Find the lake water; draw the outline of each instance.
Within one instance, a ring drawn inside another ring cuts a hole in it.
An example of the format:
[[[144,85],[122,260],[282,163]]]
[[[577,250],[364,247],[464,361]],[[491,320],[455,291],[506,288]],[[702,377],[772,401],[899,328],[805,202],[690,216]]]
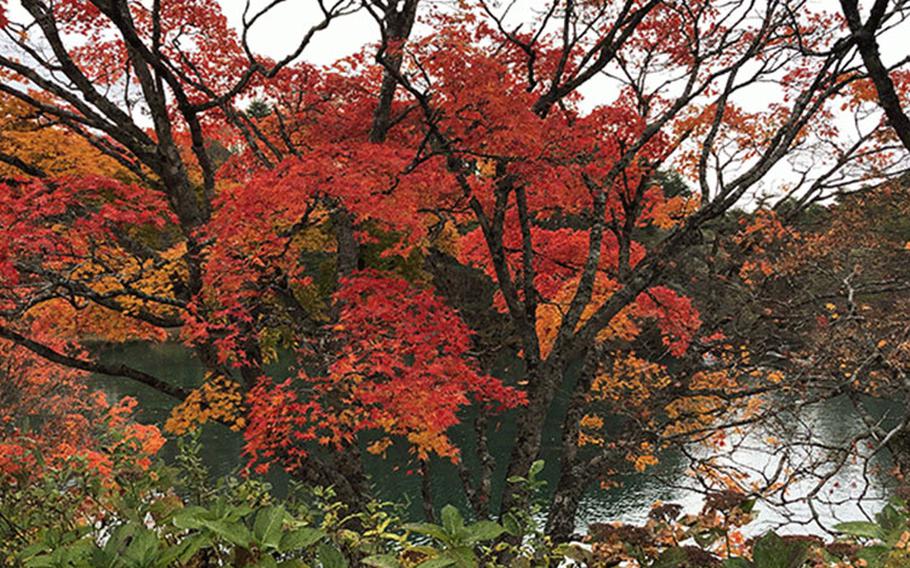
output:
[[[779,528],[784,531],[821,533],[836,522],[862,519],[878,510],[888,497],[892,482],[887,475],[887,457],[883,454],[873,459],[871,468],[864,468],[863,462],[847,462],[817,495],[829,503],[816,505],[814,516],[822,525],[812,522],[814,512],[800,499],[815,487],[811,479],[792,486],[779,504],[759,503],[759,518],[752,530]],[[811,438],[814,442],[836,446],[861,431],[861,422],[846,400],[833,400],[807,407],[799,418],[744,432],[737,438],[733,436],[718,459],[719,464],[735,463],[757,481],[778,471],[782,458],[795,469],[810,463],[823,467],[833,467],[835,457],[820,452],[817,448],[796,450],[786,454],[766,441],[771,437]],[[698,485],[688,472],[691,457],[708,457],[708,449],[701,447],[688,447],[663,452],[659,465],[642,474],[625,476],[618,487],[608,489],[592,488],[582,502],[577,523],[580,531],[592,522],[620,521],[633,522],[642,521],[655,501],[680,503],[691,513],[701,508],[702,496],[694,489]],[[182,346],[174,344],[137,344],[118,346],[103,352],[104,359],[122,361],[182,386],[196,386],[202,378],[202,370]],[[405,464],[407,456],[402,452],[385,461],[366,454],[366,466],[380,498],[412,504],[415,515],[419,514],[419,478],[392,467],[391,463]],[[114,398],[127,395],[138,398],[140,420],[163,424],[175,401],[141,384],[117,378],[95,377],[95,384]],[[243,463],[241,436],[218,424],[208,424],[203,429],[204,458],[214,475],[234,472]],[[433,497],[439,505],[451,502],[462,505],[460,483],[453,467],[441,462],[432,464]],[[499,431],[490,436],[491,448],[501,468],[507,459],[513,434],[508,423],[504,423]],[[558,426],[548,430],[543,455],[548,464],[543,477],[552,479],[558,460]],[[897,413],[897,406],[875,401],[871,403],[873,412],[880,416]],[[288,480],[281,472],[274,472],[269,477],[278,492],[283,492]],[[173,443],[163,449],[165,460],[173,456]],[[470,452],[465,452],[465,459],[470,467]],[[458,439],[462,433],[455,431],[453,437]]]

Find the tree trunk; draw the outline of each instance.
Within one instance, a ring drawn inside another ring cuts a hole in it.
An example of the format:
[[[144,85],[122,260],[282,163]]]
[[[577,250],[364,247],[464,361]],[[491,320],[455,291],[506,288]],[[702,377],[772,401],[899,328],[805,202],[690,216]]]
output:
[[[578,506],[591,477],[583,468],[579,456],[579,447],[580,423],[587,410],[587,397],[597,371],[599,356],[596,349],[590,352],[586,358],[584,366],[573,391],[563,423],[561,444],[560,473],[558,482],[549,507],[546,529],[546,533],[558,542],[567,540],[573,534]]]
[[[378,143],[385,141],[389,129],[391,125],[391,109],[398,83],[398,77],[403,61],[404,45],[410,35],[415,19],[418,4],[418,0],[405,0],[401,11],[396,10],[397,2],[389,2],[389,7],[385,14],[385,22],[386,43],[383,47],[386,51],[393,50],[391,54],[380,53],[379,57],[385,57],[386,61],[377,106],[374,112],[369,138],[371,142]]]
[[[578,509],[588,483],[587,476],[582,475],[577,464],[564,466],[560,473],[559,480],[549,506],[546,528],[546,534],[556,542],[567,542],[575,532],[575,523]]]
[[[420,460],[421,491],[421,499],[425,520],[430,523],[436,523],[432,488],[432,481],[430,471],[429,460]]]
[[[518,417],[515,443],[511,455],[506,477],[526,476],[532,464],[539,458],[542,442],[543,432],[557,385],[561,383],[565,367],[560,360],[553,356],[537,369],[529,369],[529,382],[532,386],[528,404]],[[511,510],[525,508],[529,496],[524,488],[507,482],[505,485],[500,513],[505,514]]]

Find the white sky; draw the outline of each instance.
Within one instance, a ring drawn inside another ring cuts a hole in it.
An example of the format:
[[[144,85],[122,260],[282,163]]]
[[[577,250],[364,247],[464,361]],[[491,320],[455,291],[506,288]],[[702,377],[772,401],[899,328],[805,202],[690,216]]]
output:
[[[295,49],[304,32],[322,19],[318,3],[314,0],[290,0],[276,7],[255,24],[250,35],[250,43],[257,53],[278,59]],[[359,51],[364,45],[379,40],[376,21],[364,10],[343,18],[333,21],[329,28],[318,33],[313,42],[302,55],[304,59],[317,64],[328,64]],[[218,0],[230,22],[235,28],[240,29],[246,0]],[[253,0],[251,12],[266,5],[262,0]]]
[[[250,34],[250,43],[257,53],[279,60],[295,49],[302,35],[314,24],[323,19],[317,0],[285,0],[257,22]],[[328,29],[319,32],[303,54],[304,59],[316,64],[328,64],[359,51],[366,45],[379,40],[376,23],[366,11],[362,10],[332,22]],[[910,55],[910,22],[906,22],[899,27],[885,34],[881,41],[883,59],[890,64]],[[584,106],[589,108],[610,102],[617,93],[609,81],[598,78],[583,87]],[[767,106],[769,102],[779,98],[780,92],[772,83],[751,89],[746,100],[735,101],[749,110]],[[246,0],[218,0],[231,25],[240,29]],[[511,11],[509,21],[529,20],[532,12],[542,6],[543,0],[519,0],[519,4]],[[761,186],[779,189],[786,179],[793,177],[792,167],[781,163],[765,179]],[[816,9],[835,12],[839,10],[839,0],[809,0]],[[18,0],[10,0],[11,19],[28,20],[17,16],[24,15]],[[252,0],[251,13],[273,0]],[[439,4],[439,0],[425,0],[425,3]],[[329,4],[337,0],[324,0]]]
[[[259,53],[275,58],[285,55],[295,47],[303,31],[321,19],[321,13],[316,0],[289,0],[275,8],[257,23],[251,35],[251,44]],[[335,21],[328,29],[321,32],[304,54],[304,59],[319,64],[328,64],[340,58],[354,53],[368,43],[379,39],[375,21],[364,11],[357,13]],[[906,39],[910,31],[910,23],[886,34],[881,40],[882,53],[886,63],[892,63],[910,54],[910,42]],[[218,0],[230,23],[239,29],[246,0]],[[531,0],[512,9],[510,18],[521,18],[528,14],[533,5],[544,0]],[[812,0],[812,4],[821,10],[839,11],[839,0]],[[267,3],[263,0],[252,0],[252,8],[262,7]]]
[[[250,35],[250,42],[256,52],[278,59],[293,50],[302,33],[322,18],[316,0],[288,0],[256,24]],[[328,64],[358,51],[366,45],[379,39],[375,21],[364,10],[333,22],[328,29],[320,32],[304,53],[304,59],[317,64]],[[781,190],[798,178],[793,168],[817,168],[820,164],[797,164],[800,158],[793,157],[792,162],[779,164],[761,181],[745,202],[753,202],[761,194],[779,195]],[[910,22],[906,22],[899,27],[884,34],[880,39],[882,55],[886,64],[890,64],[910,55]],[[771,83],[748,89],[736,103],[749,110],[758,110],[780,99],[780,90]],[[615,86],[609,80],[598,78],[587,83],[580,91],[584,97],[583,106],[589,108],[610,102],[616,95]],[[544,5],[543,0],[517,0],[509,14],[509,22],[531,20],[532,13]],[[230,23],[239,29],[246,0],[219,0]],[[840,13],[839,0],[810,0],[811,10]],[[853,133],[852,118],[845,116],[843,125],[838,118],[837,123],[847,133]],[[253,9],[264,6],[268,0],[251,0]],[[510,0],[499,0],[500,5],[508,5]],[[867,5],[872,0],[861,0],[861,6]]]

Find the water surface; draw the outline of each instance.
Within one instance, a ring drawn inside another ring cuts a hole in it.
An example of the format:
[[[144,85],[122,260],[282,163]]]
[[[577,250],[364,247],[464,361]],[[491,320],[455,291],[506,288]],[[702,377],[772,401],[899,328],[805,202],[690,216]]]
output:
[[[877,467],[864,469],[862,462],[849,463],[829,481],[819,496],[834,504],[818,505],[814,512],[800,499],[815,487],[811,480],[793,486],[786,496],[789,503],[781,507],[759,503],[759,520],[752,530],[784,526],[783,530],[817,533],[839,521],[865,519],[867,514],[876,511],[888,497],[892,480],[880,472],[887,469],[887,456],[881,455],[873,463]],[[581,531],[591,522],[619,521],[638,522],[644,520],[652,504],[657,501],[681,503],[688,512],[696,512],[702,504],[702,495],[693,489],[698,485],[688,473],[689,462],[683,455],[706,457],[707,448],[689,447],[686,452],[670,450],[661,455],[660,464],[644,473],[622,477],[621,486],[609,489],[592,488],[581,503],[577,525]],[[847,400],[833,400],[808,407],[791,432],[770,431],[766,428],[756,428],[731,441],[721,459],[737,465],[757,479],[772,475],[784,457],[795,466],[811,460],[825,465],[826,455],[816,449],[796,451],[784,456],[779,447],[767,443],[770,437],[811,436],[815,441],[835,446],[861,431],[862,423]],[[204,371],[183,346],[166,343],[121,345],[104,350],[103,358],[124,362],[179,385],[189,387],[198,386]],[[396,468],[390,464],[406,464],[409,456],[401,449],[393,449],[387,461],[367,455],[366,466],[380,498],[401,503],[410,503],[414,514],[419,515],[419,477],[407,474],[407,464]],[[139,400],[139,419],[162,425],[175,403],[173,399],[143,385],[124,379],[95,376],[94,383],[112,397],[133,396]],[[207,424],[202,431],[204,459],[214,475],[233,473],[243,464],[241,436],[218,424]],[[461,485],[454,467],[439,461],[432,464],[432,488],[436,504],[454,503],[464,506]],[[548,427],[542,456],[548,464],[543,476],[553,484],[558,462],[559,424]],[[514,434],[511,423],[505,422],[490,437],[491,450],[501,468],[507,460]],[[466,463],[471,466],[470,431],[453,431],[453,438],[463,443]],[[287,477],[276,471],[268,476],[278,492],[286,490]],[[894,411],[894,405],[873,401],[870,409],[879,415]],[[173,458],[175,446],[169,442],[162,451],[165,460]],[[269,372],[275,377],[288,372],[278,362]]]

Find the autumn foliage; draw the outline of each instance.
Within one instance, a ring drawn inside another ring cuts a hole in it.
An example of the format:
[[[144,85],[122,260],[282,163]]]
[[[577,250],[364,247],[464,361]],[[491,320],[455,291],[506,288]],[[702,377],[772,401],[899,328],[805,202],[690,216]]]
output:
[[[0,345],[12,363],[2,378],[36,401],[52,382],[67,391],[39,443],[53,448],[84,435],[63,433],[81,411],[153,455],[160,444],[156,431],[122,419],[126,403],[83,405],[85,372],[142,383],[176,399],[165,429],[176,436],[215,422],[242,433],[245,445],[241,462],[261,472],[277,464],[305,481],[336,486],[346,502],[362,502],[366,484],[361,449],[382,456],[393,443],[404,445],[411,466],[455,467],[476,515],[489,517],[498,459],[507,479],[526,474],[544,450],[545,430],[563,416],[551,532],[567,535],[585,488],[598,481],[606,485],[623,469],[643,471],[657,463],[660,450],[683,443],[719,443],[736,422],[760,416],[761,396],[783,382],[783,371],[752,360],[753,341],[705,306],[730,289],[747,289],[809,259],[781,251],[791,229],[756,193],[760,183],[785,167],[802,168],[781,192],[801,209],[829,201],[840,191],[892,177],[899,154],[851,55],[853,48],[840,14],[770,2],[760,7],[705,1],[556,2],[518,26],[485,1],[418,7],[418,2],[338,2],[324,9],[286,58],[264,58],[249,45],[249,33],[281,1],[246,10],[238,30],[213,1],[22,1],[24,24],[0,15],[13,48],[0,54]],[[97,355],[98,342],[181,341],[204,370],[191,387]],[[300,58],[315,34],[333,32],[342,16],[359,9],[376,19],[380,38],[333,64],[318,66]],[[820,259],[836,246],[845,224],[801,239],[801,253]],[[486,438],[507,422],[516,428],[510,456],[491,456]],[[528,500],[524,490],[504,482],[503,512]],[[746,98],[770,82],[779,87],[767,104],[749,105]],[[460,448],[452,432],[470,420],[476,440]],[[751,197],[753,211],[731,226],[731,210]],[[837,125],[856,116],[869,117],[855,135]],[[717,271],[721,251],[736,258]]]

